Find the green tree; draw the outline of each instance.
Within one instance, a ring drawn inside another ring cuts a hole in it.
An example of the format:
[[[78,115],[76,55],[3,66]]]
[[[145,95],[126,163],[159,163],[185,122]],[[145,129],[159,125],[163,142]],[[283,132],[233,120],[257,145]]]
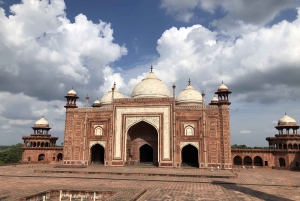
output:
[[[243,144],[244,145],[239,145],[235,144],[231,146],[231,148],[236,149],[244,149],[249,148],[247,146]]]
[[[0,152],[0,164],[4,164],[13,163],[19,162],[22,158],[22,148],[23,144],[21,143],[14,145],[9,148],[5,150]]]

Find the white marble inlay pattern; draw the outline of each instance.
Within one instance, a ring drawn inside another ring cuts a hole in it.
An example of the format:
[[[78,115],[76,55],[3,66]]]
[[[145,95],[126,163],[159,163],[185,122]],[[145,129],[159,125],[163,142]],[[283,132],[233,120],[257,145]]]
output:
[[[106,141],[90,141],[90,143],[89,148],[90,148],[96,144],[98,144],[104,147],[105,150]]]
[[[181,149],[187,145],[190,145],[188,144],[195,146],[199,151],[199,142],[180,142],[180,147]]]
[[[150,124],[155,127],[158,132],[159,132],[159,117],[126,117],[126,131],[133,125],[141,121],[144,121]]]
[[[149,114],[149,115],[157,113],[163,113],[163,135],[162,133],[163,139],[163,159],[170,159],[170,107],[127,107],[125,108],[116,108],[115,138],[114,141],[114,157],[117,158],[121,158],[122,148],[122,140],[121,142],[122,136],[122,115],[125,114]]]

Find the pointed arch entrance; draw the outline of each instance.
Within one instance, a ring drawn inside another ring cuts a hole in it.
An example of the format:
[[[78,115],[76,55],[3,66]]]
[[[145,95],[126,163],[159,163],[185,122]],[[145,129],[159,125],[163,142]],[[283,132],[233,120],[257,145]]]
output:
[[[126,161],[127,165],[145,165],[143,164],[152,165],[157,165],[158,163],[158,133],[155,127],[148,123],[143,121],[140,122],[134,125],[129,128],[127,133],[126,150]]]
[[[105,156],[105,152],[104,147],[99,144],[96,144],[91,147],[91,163],[94,164],[104,164]]]
[[[199,167],[198,154],[198,149],[192,145],[189,144],[182,148],[181,152],[182,166],[188,166],[195,167]]]
[[[140,163],[147,163],[149,162],[151,163],[155,162],[153,160],[153,149],[150,145],[146,144],[144,145],[139,148],[140,158]]]

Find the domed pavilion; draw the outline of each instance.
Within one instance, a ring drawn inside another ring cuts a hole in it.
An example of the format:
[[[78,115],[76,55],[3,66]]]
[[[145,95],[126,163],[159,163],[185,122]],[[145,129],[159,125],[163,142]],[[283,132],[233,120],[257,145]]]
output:
[[[42,116],[42,118],[35,122],[34,126],[32,128],[34,133],[29,136],[23,136],[22,138],[24,142],[24,144],[22,148],[23,150],[22,161],[23,163],[30,162],[41,162],[54,163],[61,162],[63,158],[63,147],[60,147],[56,146],[56,142],[58,139],[58,137],[52,137],[49,133],[49,132],[51,128],[49,125],[48,121],[44,118]]]

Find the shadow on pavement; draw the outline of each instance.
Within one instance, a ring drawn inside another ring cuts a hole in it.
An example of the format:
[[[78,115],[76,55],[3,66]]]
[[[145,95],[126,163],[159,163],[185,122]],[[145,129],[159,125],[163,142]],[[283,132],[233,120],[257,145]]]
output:
[[[241,192],[241,193],[249,195],[266,201],[275,201],[279,200],[282,201],[294,201],[292,200],[274,195],[263,192],[256,190],[240,185],[234,184],[235,183],[229,184],[224,184],[224,181],[222,184],[222,181],[213,181],[212,184],[217,185],[224,188],[232,190]]]

